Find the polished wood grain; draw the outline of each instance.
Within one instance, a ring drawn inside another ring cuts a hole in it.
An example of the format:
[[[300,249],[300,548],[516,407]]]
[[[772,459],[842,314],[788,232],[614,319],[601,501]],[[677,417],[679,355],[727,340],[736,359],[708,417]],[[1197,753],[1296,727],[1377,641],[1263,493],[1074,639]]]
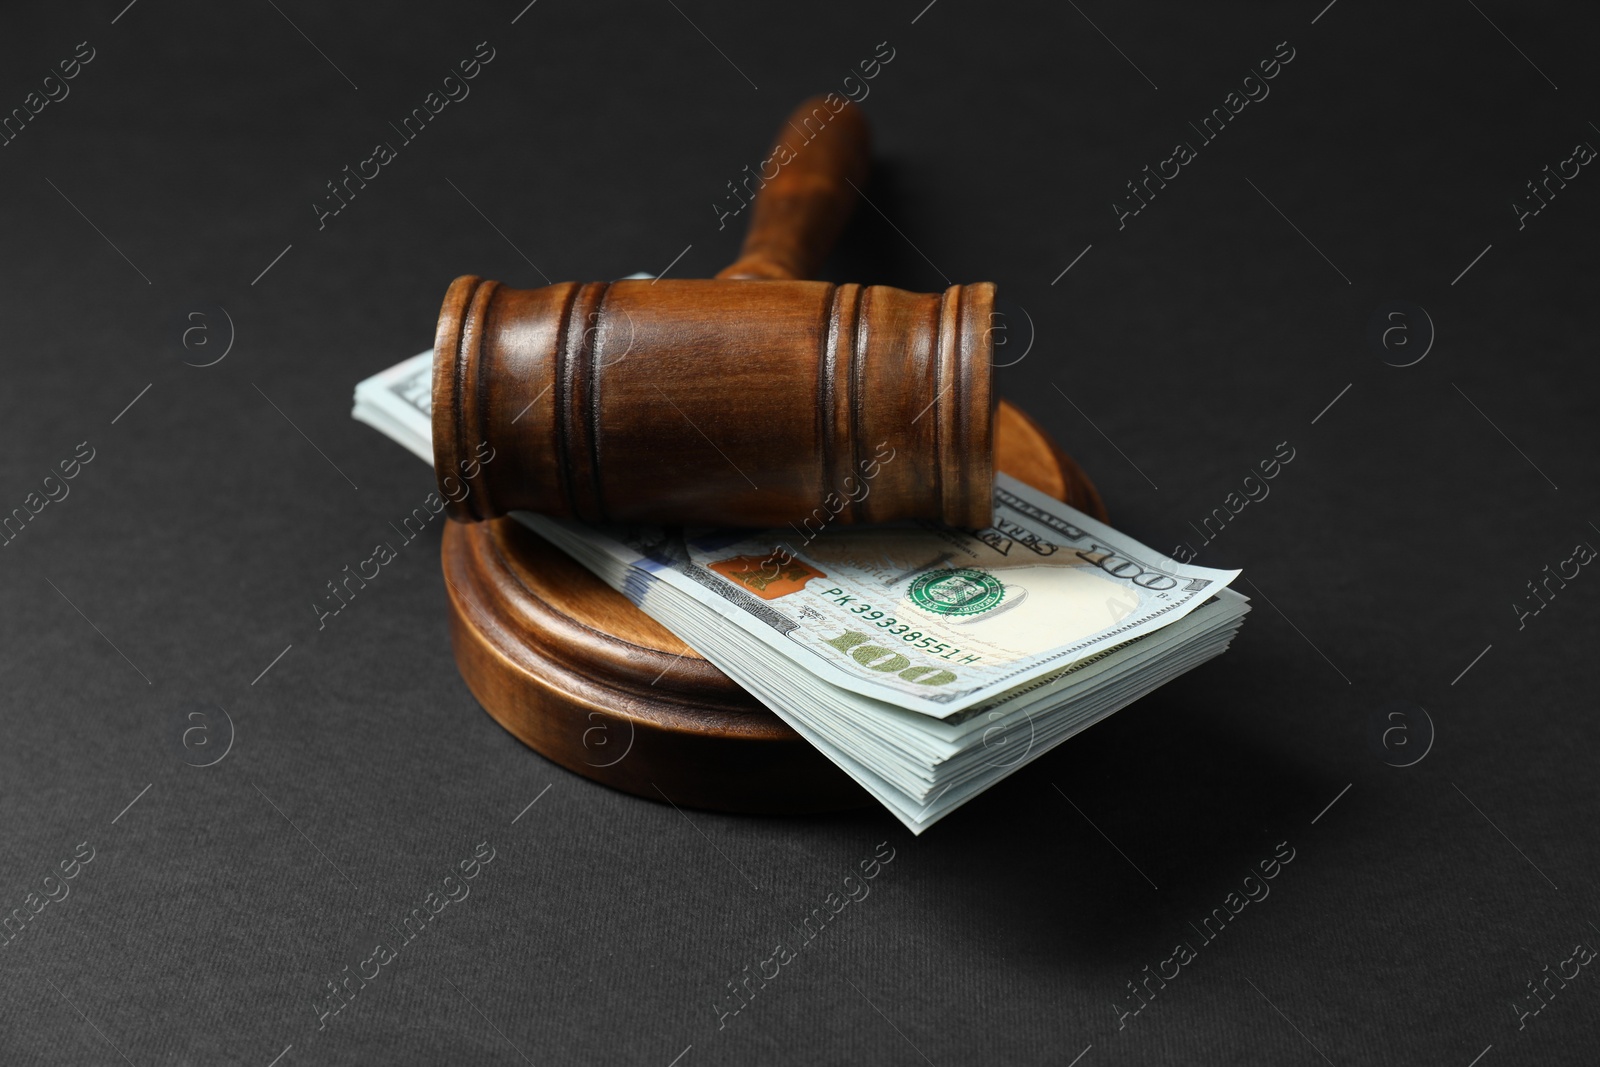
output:
[[[519,509],[592,521],[637,521],[766,527],[798,522],[822,508],[840,524],[922,518],[969,526],[987,524],[992,500],[994,411],[994,285],[982,282],[925,295],[888,287],[807,280],[839,233],[866,178],[868,133],[856,106],[836,96],[806,101],[780,129],[773,160],[783,160],[756,195],[742,256],[716,279],[562,283],[526,291],[468,275],[450,285],[437,323],[433,393],[435,465],[452,519],[477,522]],[[465,479],[471,492],[452,491],[446,479]],[[874,472],[870,494],[858,486],[869,466]],[[873,462],[892,452],[892,465]]]
[[[443,546],[452,642],[460,671],[480,705],[512,735],[566,769],[626,792],[691,807],[757,813],[797,813],[836,810],[865,804],[867,796],[823,755],[725,675],[574,560],[511,518],[476,524],[447,523]],[[1025,414],[1002,402],[997,423],[998,469],[1102,519],[1106,516],[1093,486]]]
[[[765,164],[756,176],[763,183],[750,210],[752,215],[739,259],[716,275],[720,279],[803,279],[813,277],[847,221],[866,181],[870,155],[869,128],[857,105],[834,94],[804,100],[781,126],[767,158],[775,172],[769,180]]]
[[[832,499],[849,501],[835,521],[842,524],[926,517],[964,526],[986,525],[991,509],[994,401],[991,327],[995,287],[987,283],[952,287],[941,294],[917,294],[889,287],[793,280],[635,280],[517,290],[469,276],[453,283],[438,322],[433,403],[435,463],[453,518],[479,521],[519,509],[591,521],[641,521],[762,527],[798,523]],[[449,493],[444,478],[465,478],[471,491]],[[872,468],[870,493],[857,485]]]

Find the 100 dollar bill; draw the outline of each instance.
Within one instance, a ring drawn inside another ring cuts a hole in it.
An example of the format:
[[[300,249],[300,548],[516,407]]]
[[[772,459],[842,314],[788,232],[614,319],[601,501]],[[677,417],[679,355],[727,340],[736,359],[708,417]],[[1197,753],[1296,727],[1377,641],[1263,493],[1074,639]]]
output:
[[[579,555],[602,554],[613,568],[626,568],[622,590],[649,613],[663,584],[715,610],[749,636],[784,655],[802,670],[852,692],[940,718],[1180,619],[1230,583],[1240,573],[1182,564],[1005,475],[996,475],[993,524],[975,532],[928,523],[838,528],[815,534],[796,547],[790,531],[700,531],[638,525],[592,527],[524,513],[518,518]]]

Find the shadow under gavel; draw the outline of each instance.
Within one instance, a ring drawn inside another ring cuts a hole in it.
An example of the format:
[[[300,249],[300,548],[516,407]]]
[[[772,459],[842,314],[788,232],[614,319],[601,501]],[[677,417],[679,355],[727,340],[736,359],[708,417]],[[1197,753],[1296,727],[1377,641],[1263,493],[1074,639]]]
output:
[[[433,381],[433,441],[436,470],[453,519],[478,522],[521,509],[590,521],[633,521],[722,526],[782,526],[822,511],[840,524],[919,518],[978,528],[991,522],[995,427],[991,283],[952,286],[939,294],[810,280],[846,222],[869,167],[868,125],[854,104],[820,96],[804,102],[780,132],[769,161],[778,171],[756,193],[741,258],[713,279],[563,283],[521,291],[473,276],[457,277],[447,292],[438,322]],[[463,480],[468,491],[444,492],[447,476]]]

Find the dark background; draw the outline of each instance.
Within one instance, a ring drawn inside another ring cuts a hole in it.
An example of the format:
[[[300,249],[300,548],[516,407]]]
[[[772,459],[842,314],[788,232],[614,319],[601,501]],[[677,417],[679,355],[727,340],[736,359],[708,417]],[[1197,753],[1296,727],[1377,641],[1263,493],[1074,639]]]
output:
[[[1600,975],[1585,969],[1536,1016],[1526,986],[1599,937],[1593,675],[1600,580],[1586,569],[1520,629],[1514,602],[1596,530],[1594,241],[1600,180],[1588,167],[1520,231],[1512,200],[1597,131],[1594,22],[1575,5],[1506,3],[974,4],[535,3],[331,5],[113,2],[11,8],[0,20],[0,111],[12,109],[85,39],[96,57],[0,156],[6,372],[0,395],[0,509],[10,512],[85,440],[95,458],[0,554],[0,913],[20,908],[82,841],[96,856],[0,955],[0,1059],[7,1063],[800,1063],[1575,1063],[1600,1051]],[[348,415],[355,382],[427,347],[446,282],[466,271],[524,286],[662,271],[706,277],[734,258],[740,234],[711,208],[802,95],[833,90],[885,40],[894,51],[863,104],[877,135],[875,184],[825,276],[927,291],[988,278],[1035,323],[1034,347],[1003,387],[1085,463],[1121,528],[1167,551],[1285,440],[1296,457],[1197,559],[1244,570],[1256,609],[1233,650],[1061,748],[916,839],[880,810],[805,820],[684,813],[596,786],[527,751],[476,707],[448,650],[437,524],[321,632],[310,604],[430,491],[427,467]],[[320,1032],[313,1004],[481,841],[497,853],[460,902]],[[311,204],[483,40],[496,54],[470,88],[320,232]],[[1120,231],[1111,203],[1284,40],[1296,57],[1197,159]],[[713,1006],[884,840],[896,851],[871,890],[720,1031]],[[1282,841],[1296,856],[1213,944],[1191,931]],[[1438,339],[1420,363],[1427,327],[1408,311],[1409,351],[1372,345],[1368,320],[1391,300],[1427,309]],[[237,730],[226,759],[198,769],[176,739],[199,711],[223,741],[222,708]],[[1128,987],[1186,939],[1199,955],[1136,1017]]]

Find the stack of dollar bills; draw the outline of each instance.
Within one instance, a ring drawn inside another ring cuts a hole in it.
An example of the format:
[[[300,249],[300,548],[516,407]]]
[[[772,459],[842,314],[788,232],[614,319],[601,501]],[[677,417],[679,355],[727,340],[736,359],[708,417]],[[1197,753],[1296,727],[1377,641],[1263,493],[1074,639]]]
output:
[[[996,476],[992,525],[976,532],[927,523],[766,530],[592,525],[527,513],[514,516],[593,571],[768,706],[917,833],[1069,737],[1227,649],[1249,608],[1247,598],[1226,587],[1240,573],[1182,564],[1005,475]],[[357,385],[353,415],[431,462],[431,352],[425,352]]]

